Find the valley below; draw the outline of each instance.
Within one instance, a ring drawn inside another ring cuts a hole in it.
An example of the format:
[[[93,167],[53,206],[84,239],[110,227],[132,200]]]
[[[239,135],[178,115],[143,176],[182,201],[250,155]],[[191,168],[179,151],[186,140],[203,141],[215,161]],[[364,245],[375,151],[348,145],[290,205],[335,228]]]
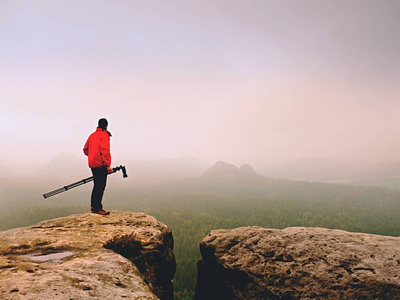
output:
[[[122,179],[119,174],[110,176],[103,203],[106,209],[122,211],[142,212],[151,215],[172,229],[174,240],[174,252],[176,259],[176,272],[174,278],[174,299],[194,299],[197,280],[197,262],[201,256],[199,244],[212,230],[229,229],[251,226],[275,229],[282,229],[290,227],[317,227],[396,237],[400,236],[400,191],[370,186],[357,186],[317,182],[295,181],[271,178],[259,174],[250,166],[237,167],[227,163],[219,162],[199,175],[195,176],[148,181],[144,182],[135,176],[135,170],[127,164],[128,178]],[[3,209],[0,213],[0,229],[5,230],[25,226],[29,226],[41,221],[76,214],[87,213],[91,186],[87,185],[44,200],[41,194],[70,182],[53,179],[29,178],[1,180],[0,199]]]

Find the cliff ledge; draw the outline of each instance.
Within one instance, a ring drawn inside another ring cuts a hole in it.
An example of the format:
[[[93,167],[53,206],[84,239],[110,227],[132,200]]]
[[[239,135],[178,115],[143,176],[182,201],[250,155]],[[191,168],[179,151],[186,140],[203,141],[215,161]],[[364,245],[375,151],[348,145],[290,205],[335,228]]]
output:
[[[198,281],[196,291],[196,299],[343,299],[400,299],[400,237],[391,237],[318,228],[293,227],[280,230],[257,227],[243,227],[230,230],[214,230],[202,240],[200,246],[202,257],[198,264]]]
[[[87,299],[91,298],[106,299],[173,299],[172,279],[175,272],[175,260],[173,252],[173,240],[171,230],[153,217],[142,213],[122,212],[112,211],[110,216],[101,217],[89,214],[76,215],[45,221],[29,227],[19,228],[0,232],[0,299]]]

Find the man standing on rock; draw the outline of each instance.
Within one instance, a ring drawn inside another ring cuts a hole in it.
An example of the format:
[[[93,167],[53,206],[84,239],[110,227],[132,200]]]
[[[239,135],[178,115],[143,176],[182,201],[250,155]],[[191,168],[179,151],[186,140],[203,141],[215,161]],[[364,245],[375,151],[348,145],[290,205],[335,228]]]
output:
[[[102,201],[103,194],[106,186],[107,177],[108,173],[112,173],[111,163],[110,142],[111,133],[107,130],[108,126],[108,122],[105,118],[101,118],[98,122],[98,126],[95,132],[90,135],[83,149],[84,154],[88,156],[88,164],[92,171],[94,184],[91,196],[91,213],[102,215],[109,215],[111,212],[103,210]]]

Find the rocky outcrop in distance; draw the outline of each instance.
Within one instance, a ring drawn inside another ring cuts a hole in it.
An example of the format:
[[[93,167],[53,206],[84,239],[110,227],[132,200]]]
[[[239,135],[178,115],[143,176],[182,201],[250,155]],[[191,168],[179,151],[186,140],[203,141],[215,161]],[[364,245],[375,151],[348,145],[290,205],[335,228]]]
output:
[[[232,164],[224,162],[225,161],[219,161],[215,163],[216,164],[203,172],[203,175],[208,176],[216,176],[228,178],[237,178],[250,175],[253,176],[257,176],[258,174],[256,173],[251,165],[247,164],[240,166],[240,168]]]
[[[400,299],[400,237],[391,237],[318,228],[292,227],[281,230],[256,227],[243,227],[229,230],[214,230],[201,241],[200,248],[202,257],[198,263],[198,281],[196,289],[196,299],[336,299]]]
[[[91,214],[76,215],[45,221],[32,226],[0,232],[0,299],[173,299],[172,279],[176,268],[173,250],[172,231],[153,217],[142,213],[122,212],[112,211],[110,216],[104,217]]]

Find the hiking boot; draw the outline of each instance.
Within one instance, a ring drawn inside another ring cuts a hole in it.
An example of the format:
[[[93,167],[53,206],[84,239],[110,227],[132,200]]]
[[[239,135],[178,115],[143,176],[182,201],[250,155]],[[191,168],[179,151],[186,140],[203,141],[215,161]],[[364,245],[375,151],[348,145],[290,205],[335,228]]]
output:
[[[96,212],[92,211],[93,214],[101,215],[102,216],[108,215],[111,213],[108,211],[106,211],[102,209],[102,210]]]

